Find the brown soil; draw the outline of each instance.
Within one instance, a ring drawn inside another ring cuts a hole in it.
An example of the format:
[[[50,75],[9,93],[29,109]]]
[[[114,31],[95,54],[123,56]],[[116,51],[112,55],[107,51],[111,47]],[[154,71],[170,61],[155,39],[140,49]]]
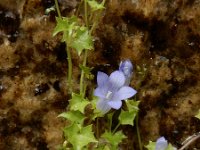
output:
[[[107,3],[104,15],[96,31],[95,51],[92,51],[89,56],[88,65],[94,67],[93,72],[95,76],[97,71],[102,71],[109,73],[117,68],[120,61],[124,59],[130,59],[136,66],[140,66],[143,70],[141,73],[135,68],[134,76],[131,85],[138,90],[137,99],[141,101],[140,105],[139,126],[143,143],[147,144],[149,140],[155,141],[159,136],[164,136],[173,144],[177,147],[180,147],[182,142],[189,136],[200,131],[200,120],[194,117],[200,108],[200,14],[200,0],[109,0]],[[69,97],[66,80],[67,72],[67,64],[65,48],[66,45],[60,42],[60,36],[52,37],[52,32],[55,26],[55,19],[56,13],[51,13],[47,16],[44,14],[46,9],[54,4],[53,0],[5,0],[0,2],[0,149],[5,150],[18,150],[22,149],[31,150],[54,150],[63,142],[62,135],[62,128],[65,124],[64,120],[57,118],[58,114],[64,111],[68,104]],[[127,126],[122,129],[129,138],[122,143],[124,149],[138,149],[137,139],[135,131],[135,127]],[[61,5],[62,15],[67,16],[77,5],[77,0],[65,0]],[[78,77],[80,76],[79,67],[79,60],[75,52],[72,60],[74,65],[73,70],[74,86],[77,91]],[[200,149],[200,139],[189,147],[189,149]],[[92,85],[95,86],[95,80]]]

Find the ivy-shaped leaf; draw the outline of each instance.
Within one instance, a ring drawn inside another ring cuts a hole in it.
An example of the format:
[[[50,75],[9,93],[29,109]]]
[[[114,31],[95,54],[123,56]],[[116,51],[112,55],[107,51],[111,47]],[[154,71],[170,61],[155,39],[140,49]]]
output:
[[[82,127],[76,124],[75,124],[71,125],[71,126],[64,129],[65,136],[66,136],[69,142],[73,145],[73,149],[75,150],[79,150],[84,149],[82,148],[86,146],[90,143],[93,142],[97,142],[92,131],[92,125],[86,126],[87,127]]]
[[[113,134],[111,132],[107,132],[107,131],[102,135],[102,139],[103,138],[107,141],[108,145],[110,145],[111,150],[116,150],[118,146],[119,142],[120,144],[125,137],[126,139],[126,136],[121,132],[123,131],[119,131]]]
[[[85,116],[79,111],[70,111],[62,113],[57,117],[62,117],[72,122],[73,124],[74,122],[82,124],[85,118]]]
[[[156,144],[156,142],[149,141],[148,145],[144,146],[149,150],[155,150]]]
[[[82,55],[81,54],[84,49],[88,50],[93,49],[93,44],[92,37],[89,33],[88,29],[85,27],[81,27],[79,28],[78,28],[76,32],[74,37],[73,38],[71,45],[72,48],[76,49],[76,50],[78,54],[78,55]]]
[[[83,70],[87,79],[92,80],[93,80],[94,76],[91,72],[91,71],[93,68],[92,66],[92,68],[85,66],[84,66],[80,64],[79,66],[81,69],[82,70]]]
[[[138,112],[139,108],[138,109],[139,101],[129,100],[127,100],[125,101],[128,109],[128,111],[126,111],[122,110],[120,114],[118,120],[119,118],[120,123],[123,125],[132,125],[133,127],[134,123],[134,120]]]
[[[83,70],[85,74],[91,74],[91,69],[92,71],[93,67],[92,68],[85,66],[84,66],[80,64],[79,66],[81,69],[82,70]]]
[[[79,132],[81,127],[80,124],[74,123],[72,124],[71,125],[66,127],[63,129],[64,133],[64,136],[69,139],[68,140],[69,141],[71,140],[69,138],[73,135],[78,133]]]
[[[93,11],[100,10],[106,8],[104,6],[105,0],[101,1],[103,2],[99,4],[96,0],[87,0],[87,1],[90,6],[92,10]]]
[[[167,149],[165,150],[176,150],[175,146],[174,148],[169,142]]]
[[[200,119],[200,110],[199,110],[197,115],[195,117],[199,119]]]
[[[61,17],[63,18],[56,17],[56,20],[57,24],[53,32],[53,36],[54,36],[60,32],[63,32],[63,36],[62,41],[69,42],[71,41],[72,35],[74,31],[77,27],[78,21],[77,17],[73,16],[71,18]]]
[[[128,111],[135,110],[135,111],[139,111],[138,104],[139,106],[140,101],[132,100],[127,100],[125,101],[128,108]]]
[[[96,103],[97,105],[98,98],[94,96],[92,100],[90,102],[91,105],[93,110],[93,113],[92,113],[90,118],[93,120],[94,120],[98,117],[102,117],[105,115],[103,114],[102,113],[102,112],[96,108]]]
[[[90,102],[82,97],[82,96],[78,94],[72,93],[72,99],[70,99],[69,104],[70,111],[71,110],[77,111],[77,110],[84,114],[84,110],[85,108]]]
[[[128,112],[130,111],[124,111],[122,110],[119,116],[119,120],[122,125],[132,125],[133,126],[134,125],[134,121],[135,117],[137,114],[137,112],[133,111]]]

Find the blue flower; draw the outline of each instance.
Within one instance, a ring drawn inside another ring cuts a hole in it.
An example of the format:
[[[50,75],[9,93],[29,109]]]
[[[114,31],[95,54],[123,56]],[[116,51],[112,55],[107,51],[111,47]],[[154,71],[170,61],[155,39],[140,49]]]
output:
[[[122,106],[122,100],[124,100],[133,96],[137,93],[133,88],[124,85],[126,80],[124,74],[120,71],[115,71],[109,76],[102,72],[98,72],[97,77],[97,81],[98,87],[95,89],[94,94],[94,95],[98,97],[99,99],[96,106],[98,110],[100,110],[102,113],[103,114],[107,113],[111,108],[118,109]]]
[[[121,62],[119,66],[119,71],[122,71],[126,79],[125,84],[125,85],[129,85],[130,84],[130,80],[132,75],[133,70],[133,66],[130,60],[128,59],[129,60],[121,61]]]
[[[156,144],[155,150],[166,150],[168,146],[168,142],[167,141],[164,137],[161,137],[157,139]]]

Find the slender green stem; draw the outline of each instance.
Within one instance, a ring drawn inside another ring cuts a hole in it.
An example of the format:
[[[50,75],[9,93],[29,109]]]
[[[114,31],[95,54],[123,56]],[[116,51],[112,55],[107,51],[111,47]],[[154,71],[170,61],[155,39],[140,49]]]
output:
[[[142,145],[140,133],[139,128],[138,122],[139,120],[138,113],[136,116],[136,130],[138,139],[139,147],[140,150],[143,150],[143,146]]]
[[[88,13],[87,2],[88,1],[84,0],[84,17],[86,26],[88,27]]]
[[[109,116],[109,130],[111,133],[112,127],[112,119],[113,115],[112,114],[110,118]]]
[[[58,17],[61,18],[61,15],[59,7],[58,2],[57,0],[54,0],[55,2],[56,9],[58,14]]]
[[[114,134],[121,124],[119,121],[117,125],[115,128],[112,132],[112,134]]]
[[[69,92],[72,92],[72,63],[70,49],[68,46],[67,42],[65,42],[67,46],[66,47],[67,56],[68,64],[68,80],[69,88]],[[59,19],[60,18],[62,17],[60,11],[59,7],[58,2],[59,1],[55,0],[55,4]]]
[[[95,131],[97,131],[97,135],[96,135],[98,140],[99,136],[99,118],[96,119],[97,130]]]
[[[90,30],[90,34],[92,34],[92,33],[95,29],[99,20],[101,12],[102,11],[98,12],[97,11],[96,17],[93,15],[91,16],[95,17],[94,21],[93,22],[92,26]]]
[[[85,87],[84,89],[84,78],[85,74],[83,68],[81,71],[80,85],[80,93],[84,98],[85,94],[85,90],[83,90],[87,88]],[[88,50],[84,50],[84,57],[82,66],[85,67],[87,63]]]
[[[75,15],[78,17],[79,13],[82,3],[84,0],[81,0],[76,11]]]
[[[84,79],[85,73],[83,69],[81,71],[80,86],[80,96],[81,94],[84,98],[85,96],[85,90],[83,90],[87,88],[84,86]],[[88,1],[84,0],[84,17],[86,26],[88,27],[88,13],[87,2]],[[88,50],[84,50],[84,56],[82,66],[85,67],[87,63]]]
[[[70,48],[69,48],[67,43],[65,44],[67,45],[66,48],[67,53],[68,67],[68,77],[69,91],[71,94],[72,90],[72,61],[71,57]]]

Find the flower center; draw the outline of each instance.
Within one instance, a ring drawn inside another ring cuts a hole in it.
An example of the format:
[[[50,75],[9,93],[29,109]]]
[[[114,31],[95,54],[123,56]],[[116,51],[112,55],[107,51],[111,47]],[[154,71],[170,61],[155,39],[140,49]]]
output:
[[[112,98],[113,94],[113,92],[109,91],[108,91],[106,95],[106,100],[108,100]]]

